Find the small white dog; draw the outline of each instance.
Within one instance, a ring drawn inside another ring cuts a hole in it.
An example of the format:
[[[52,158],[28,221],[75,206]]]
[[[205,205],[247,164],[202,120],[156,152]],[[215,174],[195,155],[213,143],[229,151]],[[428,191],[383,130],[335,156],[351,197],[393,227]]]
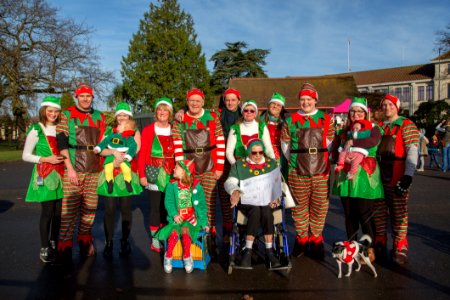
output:
[[[332,251],[332,255],[336,260],[338,264],[339,270],[338,278],[342,278],[342,263],[347,264],[348,268],[348,273],[344,276],[348,277],[351,276],[353,263],[356,262],[357,266],[358,267],[354,270],[358,272],[361,268],[361,258],[365,263],[373,272],[375,278],[377,275],[375,268],[370,261],[367,251],[368,245],[370,245],[372,241],[369,235],[363,235],[359,241],[347,241],[335,242]]]

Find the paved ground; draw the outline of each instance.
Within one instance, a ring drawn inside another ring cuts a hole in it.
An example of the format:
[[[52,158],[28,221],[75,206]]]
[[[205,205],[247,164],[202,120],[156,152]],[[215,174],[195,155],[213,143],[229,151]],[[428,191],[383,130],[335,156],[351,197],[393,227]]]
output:
[[[403,267],[396,266],[388,259],[377,261],[376,266],[379,276],[375,279],[365,266],[360,273],[354,272],[351,278],[337,279],[337,266],[330,254],[331,242],[345,239],[342,210],[339,200],[332,198],[324,234],[326,242],[326,258],[322,261],[316,261],[308,257],[292,259],[293,267],[291,273],[286,277],[267,271],[261,264],[252,271],[235,270],[231,276],[225,272],[226,256],[210,264],[206,272],[197,270],[187,276],[180,268],[169,274],[164,274],[160,255],[149,252],[148,223],[149,209],[148,200],[144,197],[134,199],[132,239],[133,253],[128,259],[119,259],[116,247],[113,262],[106,262],[101,254],[103,247],[103,209],[101,202],[94,227],[95,243],[100,255],[85,261],[79,260],[78,249],[74,250],[74,268],[70,271],[43,265],[38,258],[39,244],[38,222],[40,209],[39,204],[26,204],[23,199],[31,170],[31,164],[21,163],[0,163],[0,242],[0,299],[196,299],[239,299],[247,293],[257,299],[352,299],[450,299],[450,193],[450,174],[431,170],[415,175],[410,204],[410,263]],[[116,246],[121,233],[115,235]],[[294,238],[290,235],[291,244]]]

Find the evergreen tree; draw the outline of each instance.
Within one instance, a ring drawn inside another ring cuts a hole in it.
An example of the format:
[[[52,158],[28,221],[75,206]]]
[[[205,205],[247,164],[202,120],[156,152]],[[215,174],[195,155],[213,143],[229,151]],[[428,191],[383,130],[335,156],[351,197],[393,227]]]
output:
[[[69,93],[63,93],[61,97],[61,107],[63,110],[76,104],[75,103],[73,96]]]
[[[233,43],[228,42],[224,44],[228,47],[217,52],[209,60],[214,62],[214,68],[212,76],[211,84],[213,91],[217,94],[221,94],[228,86],[228,82],[230,78],[242,78],[261,77],[266,78],[267,76],[262,67],[262,66],[266,65],[265,59],[270,52],[270,50],[258,49],[249,49],[247,52],[242,50],[247,48],[247,43],[241,41]]]
[[[122,58],[121,64],[122,68],[121,73],[124,79],[123,86],[131,102],[135,102],[135,107],[153,107],[154,100],[163,96],[177,99],[174,107],[178,108],[185,103],[185,94],[190,88],[195,87],[202,89],[207,95],[209,91],[209,76],[204,55],[200,44],[196,41],[197,37],[193,27],[194,23],[191,16],[187,13],[181,10],[177,0],[158,0],[158,5],[150,3],[150,11],[145,13],[140,23],[138,32],[134,34],[130,42],[128,55]],[[207,101],[212,99],[207,96]]]

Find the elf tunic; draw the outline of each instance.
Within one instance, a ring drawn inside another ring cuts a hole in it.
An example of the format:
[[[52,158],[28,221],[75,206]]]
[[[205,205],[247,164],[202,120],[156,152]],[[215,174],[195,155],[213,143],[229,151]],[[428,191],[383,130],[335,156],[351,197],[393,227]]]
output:
[[[178,181],[169,184],[166,189],[165,198],[165,205],[167,212],[167,218],[168,224],[162,228],[156,233],[156,237],[161,240],[166,240],[175,229],[180,236],[182,232],[182,227],[188,226],[189,230],[189,234],[192,240],[196,240],[199,232],[201,229],[208,225],[207,210],[204,192],[202,186],[195,179],[193,186],[186,189],[180,188]],[[184,221],[179,224],[175,223],[174,217],[181,214],[183,210],[187,210],[193,208],[196,221],[195,225],[188,221]]]
[[[260,139],[263,141],[265,149],[265,154],[271,158],[275,158],[275,156],[272,145],[270,139],[270,135],[266,125],[264,122],[258,122],[254,120],[250,122],[243,121],[242,123],[231,126],[230,132],[227,140],[226,153],[227,160],[228,160],[232,166],[236,161],[238,159],[247,157],[247,153],[246,146],[249,140],[256,138]]]
[[[405,169],[407,156],[407,149],[411,147],[418,147],[419,133],[417,128],[411,120],[400,116],[394,122],[385,124],[381,123],[384,135],[378,151],[381,159],[380,166],[382,173],[382,181],[384,175],[384,198],[374,202],[374,220],[376,231],[375,243],[385,244],[387,240],[387,230],[388,210],[391,217],[393,240],[395,249],[401,250],[403,246],[407,247],[408,213],[407,205],[409,197],[408,192],[402,196],[397,196],[395,192],[396,184],[405,173]]]
[[[27,135],[26,148],[30,147],[30,157],[32,149],[35,149],[36,156],[31,157],[27,161],[31,160],[35,163],[27,193],[25,198],[26,202],[42,202],[54,200],[59,200],[63,198],[62,179],[64,172],[64,164],[39,163],[40,157],[47,157],[53,155],[60,155],[56,140],[56,126],[49,126],[45,127],[40,123],[38,124],[32,124],[27,131]],[[39,186],[37,180],[39,176],[43,178],[43,184]]]
[[[380,139],[378,138],[373,138],[369,141],[371,137],[381,136],[381,128],[375,124],[371,130],[365,130],[357,133],[356,139],[352,139],[355,147],[359,143],[370,142],[370,144],[365,144],[371,148],[366,149],[368,153],[357,170],[352,180],[347,179],[346,173],[348,172],[349,166],[347,165],[336,176],[333,187],[333,194],[342,197],[370,199],[379,199],[384,196],[383,187],[380,177],[380,169],[375,157],[377,152],[378,146]],[[337,136],[335,141],[344,141],[348,140],[349,133]],[[342,147],[345,143],[341,143]]]
[[[290,155],[286,151],[285,156],[289,158],[289,174],[288,181],[294,197],[296,198],[298,205],[292,208],[292,214],[297,234],[300,239],[305,240],[309,239],[312,242],[318,242],[322,241],[322,233],[329,205],[328,198],[328,188],[329,166],[327,147],[329,142],[333,139],[334,133],[334,127],[331,123],[331,117],[321,111],[317,110],[311,114],[305,114],[300,111],[295,112],[291,116],[287,117],[283,125],[281,139],[283,144],[289,147]]]
[[[225,152],[225,143],[220,120],[216,113],[207,110],[203,110],[202,115],[198,118],[191,117],[188,112],[183,115],[183,121],[174,123],[173,132],[175,155],[175,160],[194,159],[196,170],[195,179],[199,179],[204,190],[208,211],[208,222],[213,228],[215,224],[216,192],[217,181],[215,178],[215,171],[223,171]]]
[[[109,194],[104,170],[101,171],[99,175],[97,193],[100,195],[110,197],[125,197],[135,195],[139,195],[142,191],[138,176],[135,172],[131,171],[132,180],[131,178],[132,193],[127,191],[124,178],[120,168],[114,168],[113,192]],[[126,156],[133,160],[137,159],[136,155],[137,145],[134,139],[135,131],[125,131],[121,133],[117,132],[115,128],[108,127],[104,135],[106,136],[97,146],[100,151],[106,148],[111,149],[116,149],[122,152],[120,148],[129,148],[126,152]],[[110,155],[105,158],[103,165],[113,163],[114,159],[114,155]],[[123,161],[129,166],[131,165],[129,161],[125,160]]]
[[[173,136],[169,134],[167,135],[158,134],[159,128],[158,129],[154,122],[143,129],[141,140],[141,148],[139,154],[138,164],[139,178],[146,178],[146,165],[153,167],[158,168],[158,177],[155,183],[158,187],[159,191],[164,192],[165,189],[169,181],[175,167],[174,153]],[[168,134],[171,132],[171,124],[168,130]]]
[[[81,111],[76,106],[72,106],[61,113],[61,122],[57,125],[58,145],[60,145],[59,135],[63,135],[65,140],[61,144],[66,143],[65,148],[61,147],[59,150],[68,149],[72,165],[77,173],[79,185],[74,185],[70,180],[66,169],[64,175],[63,183],[64,197],[62,201],[62,210],[60,234],[60,241],[58,244],[58,251],[64,251],[67,247],[72,248],[72,243],[75,225],[78,214],[80,211],[80,222],[78,228],[78,240],[87,245],[93,240],[91,232],[98,204],[98,195],[97,193],[99,172],[101,167],[99,156],[93,153],[93,149],[96,144],[100,142],[106,127],[105,118],[103,114],[96,110],[92,109],[88,112]]]

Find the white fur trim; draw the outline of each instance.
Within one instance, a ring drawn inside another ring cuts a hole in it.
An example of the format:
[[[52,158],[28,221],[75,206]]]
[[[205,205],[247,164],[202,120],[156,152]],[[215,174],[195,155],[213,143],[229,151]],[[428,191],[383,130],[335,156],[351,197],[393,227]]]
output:
[[[124,110],[119,110],[115,112],[115,116],[116,116],[121,113],[123,113],[132,117],[133,115],[130,111]]]
[[[285,103],[278,99],[272,99],[267,103],[269,104],[273,102],[277,102],[283,106],[284,108],[285,104]]]
[[[157,108],[157,107],[162,104],[165,104],[169,106],[171,110],[173,110],[173,106],[172,103],[171,103],[167,101],[162,101],[158,102],[158,103],[156,107],[155,108],[155,112]]]
[[[61,106],[56,104],[52,102],[42,102],[40,106],[40,107],[47,106],[53,107],[59,109],[61,109]]]
[[[120,152],[127,152],[129,149],[129,147],[122,147],[116,148],[109,145],[108,144],[108,149],[111,149],[116,150]]]
[[[353,103],[352,103],[349,108],[350,111],[350,108],[357,106],[363,108],[363,109],[367,114],[368,112],[368,110],[367,106],[364,105],[360,103],[355,103],[357,102]]]
[[[123,158],[129,162],[133,159],[132,158],[129,154],[127,154],[124,156],[125,157]]]
[[[366,149],[358,147],[350,147],[350,152],[357,152],[362,154],[366,156],[368,155],[368,151]]]

